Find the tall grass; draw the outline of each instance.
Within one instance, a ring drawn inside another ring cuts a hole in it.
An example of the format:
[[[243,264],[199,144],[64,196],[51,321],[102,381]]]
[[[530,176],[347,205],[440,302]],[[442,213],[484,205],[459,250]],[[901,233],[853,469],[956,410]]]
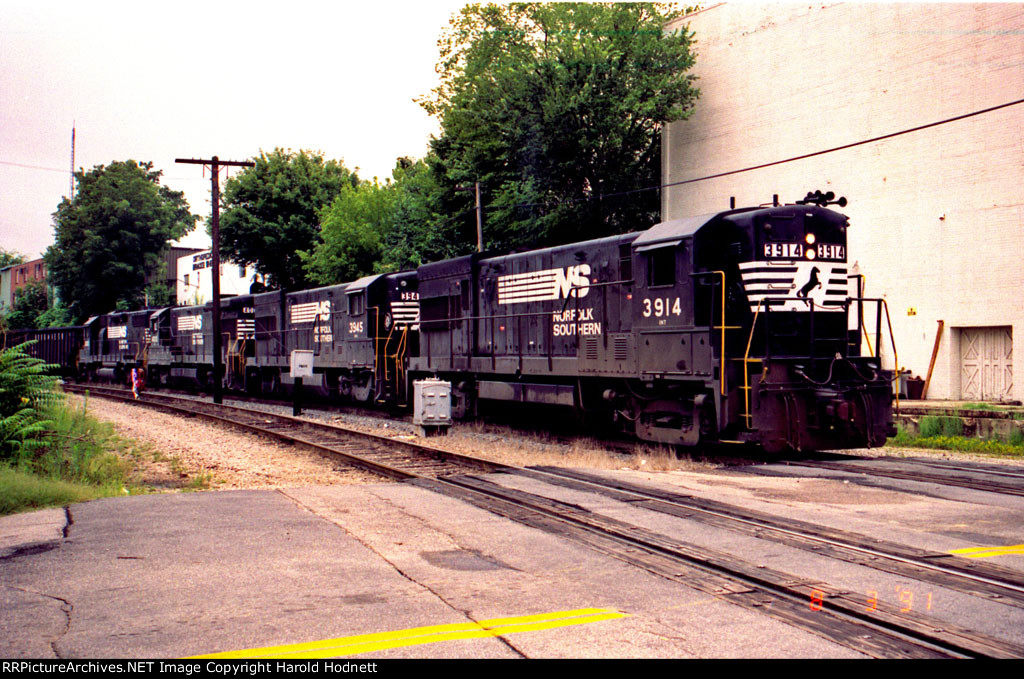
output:
[[[48,366],[24,353],[26,344],[0,351],[0,514],[47,506],[59,505],[124,492],[127,465],[113,452],[116,438],[112,428],[86,415],[84,410],[68,408],[59,389],[58,379],[45,373]]]
[[[951,437],[963,435],[963,421],[960,417],[940,416],[922,416],[919,424],[920,434],[921,438],[927,438],[939,436]]]

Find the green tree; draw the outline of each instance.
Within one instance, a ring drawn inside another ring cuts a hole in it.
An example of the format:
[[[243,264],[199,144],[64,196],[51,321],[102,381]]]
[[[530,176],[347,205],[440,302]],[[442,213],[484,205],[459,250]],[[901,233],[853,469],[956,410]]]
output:
[[[38,324],[38,318],[48,310],[48,298],[46,282],[41,280],[32,280],[15,291],[12,310],[6,317],[6,326],[12,329],[45,327]]]
[[[59,300],[36,318],[36,328],[62,327],[74,324],[74,320],[67,307],[63,305]]]
[[[392,174],[395,188],[390,227],[383,236],[381,269],[387,271],[410,269],[426,263],[456,256],[468,252],[475,242],[475,238],[463,237],[460,232],[465,215],[456,213],[455,218],[447,216],[443,192],[430,165],[434,158],[426,160],[399,158]]]
[[[0,247],[0,269],[12,265],[24,263],[26,257],[14,251],[9,251],[4,248]]]
[[[78,191],[72,200],[63,199],[54,215],[55,244],[49,247],[44,255],[51,284],[56,286],[72,317],[79,322],[92,315],[107,312],[115,308],[138,308],[142,306],[146,277],[158,268],[172,240],[180,239],[194,228],[197,218],[191,214],[183,193],[172,191],[159,183],[161,172],[152,169],[152,164],[126,160],[75,173]]]
[[[453,20],[440,41],[439,86],[419,103],[440,119],[443,134],[432,141],[435,173],[450,206],[470,207],[471,195],[454,193],[458,188],[482,182],[486,207],[485,244],[490,248],[549,245],[647,228],[658,219],[660,167],[660,129],[664,123],[689,116],[699,93],[688,70],[694,65],[690,35],[685,31],[666,33],[663,25],[682,11],[675,6],[647,3],[534,3],[501,5],[468,5]]]
[[[303,150],[297,154],[276,148],[271,154],[261,152],[253,167],[246,169],[226,182],[221,202],[223,210],[220,220],[221,253],[238,264],[254,265],[259,273],[269,277],[270,286],[288,289],[299,289],[310,284],[300,252],[313,252],[321,242],[319,212],[339,196],[344,186],[355,188],[359,178],[339,161],[325,161],[322,154]]]
[[[314,284],[327,285],[350,281],[375,272],[382,255],[382,241],[391,228],[396,187],[389,183],[382,185],[376,181],[362,182],[355,186],[345,185],[336,199],[320,213],[321,235],[322,241],[312,252],[300,252],[308,278]]]

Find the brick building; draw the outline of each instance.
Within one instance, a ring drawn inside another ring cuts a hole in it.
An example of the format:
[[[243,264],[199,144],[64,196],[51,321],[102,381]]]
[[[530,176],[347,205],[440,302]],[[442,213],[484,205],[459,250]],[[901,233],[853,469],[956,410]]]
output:
[[[899,365],[922,377],[927,373],[940,322],[942,329],[929,398],[1024,400],[1024,384],[1013,380],[1024,368],[1024,222],[1024,48],[1024,4],[799,4],[765,5],[721,3],[685,17],[668,27],[688,26],[696,35],[698,85],[702,92],[693,118],[668,125],[663,135],[663,185],[754,167],[760,168],[666,188],[661,195],[663,220],[727,209],[732,195],[739,206],[770,202],[773,194],[790,203],[812,189],[829,190],[848,198],[850,264],[866,276],[868,297],[886,297],[891,312]],[[895,359],[887,346],[882,355],[890,367]]]
[[[11,265],[0,270],[0,312],[9,311],[13,305],[16,292],[30,282],[38,280],[46,281],[47,275],[44,259],[40,258],[20,264]]]

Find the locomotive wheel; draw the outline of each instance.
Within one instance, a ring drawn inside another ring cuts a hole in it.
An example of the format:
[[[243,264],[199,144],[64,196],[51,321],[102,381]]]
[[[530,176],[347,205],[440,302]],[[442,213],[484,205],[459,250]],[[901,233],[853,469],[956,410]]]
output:
[[[453,387],[451,394],[451,415],[453,419],[464,419],[473,412],[471,405],[473,389],[471,385],[464,381],[458,381],[452,380]]]
[[[374,387],[374,380],[371,374],[365,377],[365,382],[361,383],[358,382],[353,385],[352,391],[353,397],[356,401],[364,403],[370,402],[373,397]]]

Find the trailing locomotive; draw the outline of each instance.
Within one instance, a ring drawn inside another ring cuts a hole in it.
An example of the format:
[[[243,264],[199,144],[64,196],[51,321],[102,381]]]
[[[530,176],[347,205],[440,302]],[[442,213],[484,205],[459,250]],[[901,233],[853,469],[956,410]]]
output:
[[[533,403],[571,408],[584,419],[612,424],[647,441],[689,446],[718,441],[755,443],[767,450],[814,450],[882,445],[892,433],[892,376],[875,357],[860,355],[865,312],[875,312],[875,346],[880,346],[883,302],[851,295],[851,274],[847,265],[847,217],[828,208],[833,196],[818,193],[793,204],[738,209],[661,223],[646,231],[516,254],[477,254],[421,266],[417,270],[367,277],[350,283],[297,292],[274,292],[222,299],[224,374],[214,377],[210,335],[211,305],[135,312],[89,319],[77,367],[80,377],[121,379],[132,364],[145,366],[152,384],[174,382],[207,388],[218,378],[228,387],[261,393],[289,391],[288,356],[296,348],[314,352],[314,376],[304,381],[326,397],[401,406],[409,404],[412,380],[438,376],[453,383],[453,416],[468,417],[485,401]]]

